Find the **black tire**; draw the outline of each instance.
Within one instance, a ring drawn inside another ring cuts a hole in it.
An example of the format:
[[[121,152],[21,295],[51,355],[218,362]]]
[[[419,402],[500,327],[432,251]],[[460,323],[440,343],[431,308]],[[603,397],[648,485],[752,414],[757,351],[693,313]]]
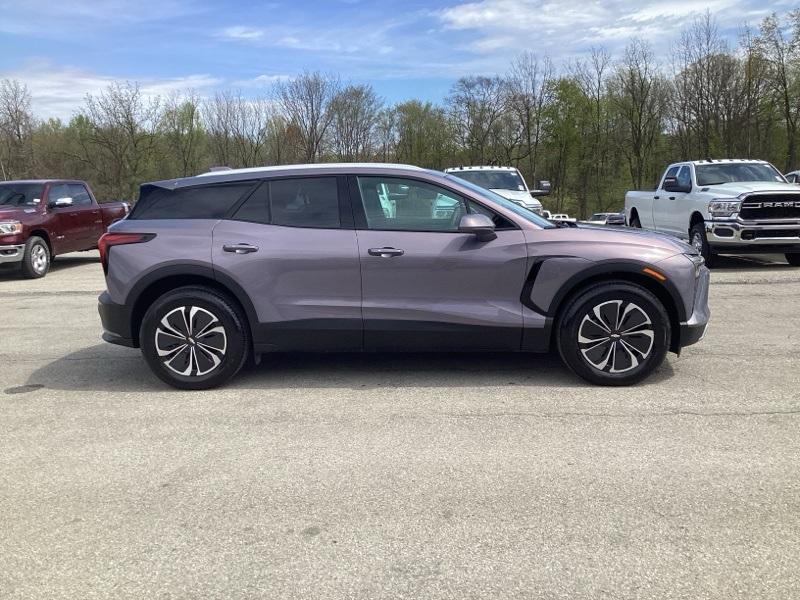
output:
[[[591,285],[578,293],[567,303],[556,325],[556,343],[561,358],[574,373],[592,383],[600,385],[621,386],[635,384],[650,375],[663,361],[669,348],[671,336],[671,327],[669,317],[663,304],[648,290],[638,285],[623,281],[611,281]],[[621,323],[612,324],[608,331],[597,326],[597,322],[619,320],[619,316],[625,316]],[[623,336],[618,332],[624,332],[626,328],[635,330]],[[594,312],[597,306],[601,319]],[[648,348],[650,333],[652,337]],[[627,340],[623,346],[623,337]]]
[[[21,269],[23,276],[31,279],[44,277],[49,272],[51,261],[51,257],[49,248],[45,240],[37,236],[32,236],[27,241],[25,245]]]
[[[793,266],[800,266],[800,253],[785,253],[785,257],[788,263]]]
[[[166,293],[157,299],[148,309],[142,322],[139,335],[142,353],[152,371],[163,381],[176,388],[193,390],[208,389],[221,385],[237,374],[245,363],[250,352],[250,334],[246,319],[238,305],[225,295],[213,289],[197,286],[186,286]],[[197,329],[210,332],[196,338]],[[187,324],[191,324],[186,335]],[[222,332],[217,331],[221,325]]]
[[[636,228],[641,229],[641,223],[639,219],[638,214],[634,214],[631,218],[629,225],[632,228]]]
[[[708,243],[704,224],[698,223],[690,228],[690,244],[699,250],[705,261],[705,265],[709,268],[713,268],[716,263],[717,256],[712,250]]]

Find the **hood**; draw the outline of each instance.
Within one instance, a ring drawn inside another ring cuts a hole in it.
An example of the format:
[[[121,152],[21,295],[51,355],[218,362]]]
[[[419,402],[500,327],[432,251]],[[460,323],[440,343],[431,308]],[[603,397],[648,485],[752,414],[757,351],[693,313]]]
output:
[[[499,189],[491,189],[489,190],[507,199],[520,203],[532,206],[541,206],[540,202],[531,196],[529,192],[517,190]]]
[[[9,207],[0,205],[0,220],[19,220],[26,216],[37,212],[36,208],[30,207]]]
[[[696,249],[676,237],[639,229],[619,229],[581,224],[577,227],[547,229],[537,232],[534,245],[537,254],[558,254],[578,256],[594,261],[615,259],[620,260],[638,260],[644,262],[655,263],[678,254],[698,254]]]
[[[779,182],[732,182],[719,185],[700,187],[708,194],[712,194],[717,197],[737,197],[742,194],[756,192],[795,193],[800,194],[800,185],[796,184]]]

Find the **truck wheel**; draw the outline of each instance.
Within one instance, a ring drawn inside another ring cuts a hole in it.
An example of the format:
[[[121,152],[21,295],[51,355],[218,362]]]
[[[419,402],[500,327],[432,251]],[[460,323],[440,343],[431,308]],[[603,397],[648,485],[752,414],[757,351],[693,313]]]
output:
[[[237,305],[224,295],[209,288],[193,286],[179,288],[166,293],[156,300],[147,310],[140,329],[140,343],[143,355],[151,370],[163,381],[177,388],[194,390],[207,389],[221,385],[238,373],[248,357],[250,344],[250,334],[245,317]]]
[[[601,385],[620,386],[634,384],[644,379],[663,362],[669,347],[671,336],[671,327],[668,315],[663,305],[651,292],[639,286],[622,280],[593,284],[575,296],[566,306],[557,324],[557,346],[561,358],[572,371],[589,382]]]
[[[51,259],[49,248],[44,240],[37,236],[32,236],[26,241],[21,267],[23,276],[27,278],[40,278],[46,275],[49,271]]]
[[[638,215],[635,215],[631,218],[629,226],[632,228],[637,228],[641,229],[641,224]]]
[[[785,257],[788,263],[793,266],[800,266],[800,253],[785,253]]]
[[[696,223],[690,230],[690,239],[691,245],[697,249],[703,257],[705,261],[705,265],[711,269],[716,264],[716,255],[712,250],[707,240],[705,228],[702,223]]]

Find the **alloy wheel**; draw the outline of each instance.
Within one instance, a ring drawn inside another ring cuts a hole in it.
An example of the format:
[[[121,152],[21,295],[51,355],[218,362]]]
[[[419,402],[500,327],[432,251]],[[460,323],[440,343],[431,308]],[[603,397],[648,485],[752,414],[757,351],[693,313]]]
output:
[[[31,260],[33,269],[37,274],[41,274],[46,270],[47,264],[47,250],[40,244],[35,244],[31,250]]]
[[[611,373],[624,373],[635,369],[649,356],[653,348],[654,336],[653,324],[647,313],[640,307],[632,302],[620,300],[610,300],[597,305],[583,317],[578,330],[578,344],[583,357],[594,369]]]
[[[155,333],[155,345],[157,353],[164,366],[179,375],[197,377],[207,375],[221,365],[225,357],[227,349],[227,335],[220,319],[208,310],[195,306],[180,306],[169,311],[160,321]]]

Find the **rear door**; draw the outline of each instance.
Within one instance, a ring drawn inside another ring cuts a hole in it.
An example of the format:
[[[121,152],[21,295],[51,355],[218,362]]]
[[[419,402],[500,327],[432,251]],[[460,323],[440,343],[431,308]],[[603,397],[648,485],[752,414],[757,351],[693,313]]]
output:
[[[100,207],[92,199],[84,184],[78,183],[71,183],[67,185],[70,195],[73,200],[73,206],[79,215],[82,228],[82,234],[80,242],[81,246],[81,250],[95,247],[99,238],[104,232],[103,222]]]
[[[50,216],[52,239],[54,254],[61,254],[80,250],[84,248],[83,244],[87,236],[88,220],[81,207],[73,205],[58,207],[54,205],[58,199],[72,198],[69,183],[51,183],[48,188],[47,205],[47,210]]]
[[[513,224],[480,205],[450,190],[424,181],[407,178],[370,176],[350,178],[350,191],[355,214],[363,291],[364,345],[366,350],[520,350],[523,313],[519,295],[524,284],[527,253],[523,232]],[[468,212],[482,212],[498,219],[497,240],[480,243],[475,236],[458,232],[459,219]],[[395,201],[389,211],[380,196],[387,188]]]
[[[254,326],[257,350],[358,350],[362,349],[361,278],[356,240],[344,177],[322,176],[276,179],[262,182],[230,216],[217,224],[213,231],[212,258],[215,270],[232,279],[247,293],[255,308],[259,323]]]

